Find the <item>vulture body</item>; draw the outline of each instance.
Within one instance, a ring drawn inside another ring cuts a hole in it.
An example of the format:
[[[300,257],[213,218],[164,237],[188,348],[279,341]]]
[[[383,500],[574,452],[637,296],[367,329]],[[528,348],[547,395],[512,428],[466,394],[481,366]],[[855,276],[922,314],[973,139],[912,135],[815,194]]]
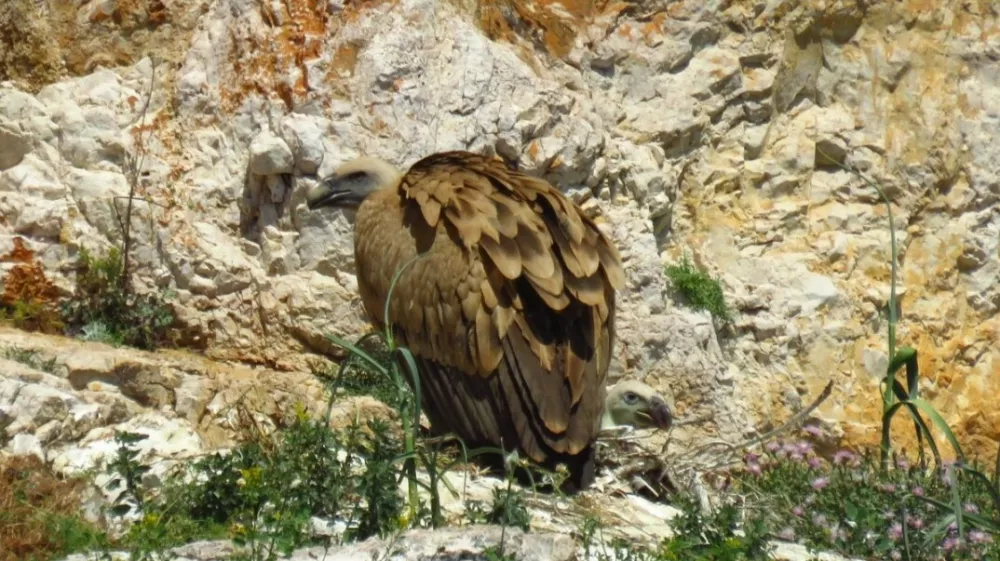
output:
[[[593,442],[600,428],[606,393],[605,380],[614,340],[615,290],[624,287],[623,267],[618,251],[591,219],[548,182],[512,169],[500,161],[470,152],[454,151],[428,155],[402,173],[378,158],[362,158],[345,164],[307,193],[308,208],[333,207],[355,209],[354,248],[359,292],[369,318],[380,330],[385,327],[384,307],[394,275],[403,267],[388,307],[394,337],[413,354],[418,366],[423,408],[436,432],[454,432],[468,447],[493,446],[518,453],[551,470],[561,463],[569,468],[568,491],[584,489],[594,480]]]

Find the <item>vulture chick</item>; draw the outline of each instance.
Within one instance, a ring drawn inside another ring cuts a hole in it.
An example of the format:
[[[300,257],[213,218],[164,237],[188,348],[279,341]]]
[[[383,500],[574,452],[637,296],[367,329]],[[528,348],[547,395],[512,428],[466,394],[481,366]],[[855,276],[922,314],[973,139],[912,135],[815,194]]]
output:
[[[469,448],[491,446],[518,452],[548,470],[564,463],[571,474],[563,490],[581,490],[591,485],[594,475],[594,441],[600,426],[606,392],[605,380],[614,338],[615,293],[625,282],[620,254],[589,217],[548,182],[512,169],[500,161],[462,150],[427,155],[403,173],[384,161],[369,157],[348,162],[310,189],[306,196],[308,208],[332,207],[355,210],[354,247],[358,287],[367,315],[380,330],[388,319],[397,342],[411,351],[418,366],[423,408],[435,432],[457,434]],[[384,317],[385,302],[394,276],[404,264],[388,306],[389,318]]]
[[[671,427],[673,419],[671,411],[663,398],[648,385],[636,380],[627,380],[617,384],[608,392],[602,417],[601,430],[624,426],[630,426],[642,429],[654,427],[665,430]]]

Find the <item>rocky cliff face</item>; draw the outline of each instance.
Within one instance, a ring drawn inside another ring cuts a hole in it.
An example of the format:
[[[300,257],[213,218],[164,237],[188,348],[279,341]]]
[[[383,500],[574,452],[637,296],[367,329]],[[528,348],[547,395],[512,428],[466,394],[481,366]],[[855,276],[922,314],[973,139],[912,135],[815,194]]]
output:
[[[877,441],[879,375],[886,366],[884,309],[889,295],[890,239],[885,205],[872,187],[837,164],[863,169],[890,197],[899,250],[901,309],[900,342],[918,348],[924,392],[959,432],[969,452],[992,453],[1000,436],[1000,416],[990,402],[1000,389],[997,313],[1000,301],[1000,81],[1000,21],[992,2],[741,1],[597,2],[400,0],[396,1],[105,0],[83,4],[18,0],[1,8],[0,120],[0,254],[9,251],[20,236],[64,293],[72,286],[72,266],[80,247],[99,249],[121,242],[115,211],[124,209],[129,159],[142,155],[134,227],[136,272],[142,289],[171,287],[187,343],[215,356],[301,370],[313,352],[333,352],[325,334],[355,336],[366,328],[353,274],[350,216],[308,211],[302,201],[306,188],[347,158],[374,153],[403,167],[433,151],[459,148],[498,154],[556,182],[608,225],[625,258],[629,283],[621,298],[614,376],[641,377],[672,396],[680,416],[711,415],[709,424],[684,428],[688,437],[748,435],[781,420],[834,380],[834,393],[816,414],[846,446]],[[724,330],[681,304],[669,290],[662,268],[685,253],[721,280],[737,320]]]

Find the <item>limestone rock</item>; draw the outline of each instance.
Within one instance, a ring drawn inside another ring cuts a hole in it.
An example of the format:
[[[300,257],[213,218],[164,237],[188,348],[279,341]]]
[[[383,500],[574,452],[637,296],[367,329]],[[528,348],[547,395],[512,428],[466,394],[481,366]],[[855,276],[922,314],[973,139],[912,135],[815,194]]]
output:
[[[282,119],[283,137],[293,151],[296,170],[304,174],[315,174],[324,161],[326,150],[323,140],[329,125],[328,120],[310,115],[291,114]]]
[[[294,162],[292,151],[284,140],[270,132],[264,132],[256,137],[250,145],[250,171],[256,174],[268,176],[287,173],[291,172]]]
[[[473,526],[464,528],[451,528],[435,530],[411,530],[389,539],[372,538],[356,544],[332,548],[316,547],[297,550],[288,559],[292,561],[304,561],[320,557],[333,561],[358,561],[385,556],[388,561],[460,560],[482,555],[487,548],[498,547],[503,539],[503,551],[526,561],[569,561],[576,558],[577,552],[573,539],[566,535],[526,533],[517,528],[502,528],[498,526]],[[230,542],[211,542],[199,542],[172,549],[171,556],[178,561],[223,561],[237,551]],[[65,557],[64,561],[88,561],[83,554]]]

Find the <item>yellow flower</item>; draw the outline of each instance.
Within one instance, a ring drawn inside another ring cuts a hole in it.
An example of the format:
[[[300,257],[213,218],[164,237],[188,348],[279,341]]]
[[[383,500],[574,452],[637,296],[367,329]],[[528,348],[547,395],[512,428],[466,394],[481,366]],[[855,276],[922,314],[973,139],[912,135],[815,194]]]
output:
[[[294,406],[294,411],[295,417],[298,422],[302,423],[306,422],[309,418],[308,411],[305,406],[301,401],[297,401]]]
[[[252,467],[250,468],[241,470],[242,479],[245,481],[245,484],[250,485],[255,484],[259,482],[261,478],[261,471],[259,467]]]

